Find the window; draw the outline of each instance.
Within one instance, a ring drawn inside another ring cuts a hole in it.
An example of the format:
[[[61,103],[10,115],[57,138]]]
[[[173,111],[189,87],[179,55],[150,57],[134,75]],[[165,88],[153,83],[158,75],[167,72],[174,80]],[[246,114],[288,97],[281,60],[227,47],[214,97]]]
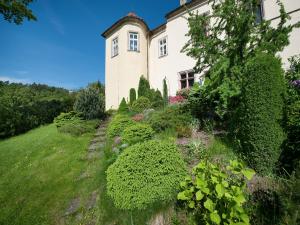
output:
[[[112,42],[112,57],[119,55],[118,54],[118,49],[119,51],[118,44],[118,37],[117,37],[113,39]]]
[[[255,9],[255,13],[254,11],[256,18],[256,23],[258,24],[262,22],[263,18],[263,5],[261,1],[259,0],[258,1]]]
[[[167,37],[165,37],[159,40],[159,57],[162,57],[167,55],[168,54],[167,51]]]
[[[180,77],[180,89],[189,88],[193,86],[195,81],[195,79],[194,72],[192,71],[184,71],[179,73]]]
[[[129,51],[138,51],[138,45],[139,47],[138,40],[138,33],[136,32],[129,32]]]

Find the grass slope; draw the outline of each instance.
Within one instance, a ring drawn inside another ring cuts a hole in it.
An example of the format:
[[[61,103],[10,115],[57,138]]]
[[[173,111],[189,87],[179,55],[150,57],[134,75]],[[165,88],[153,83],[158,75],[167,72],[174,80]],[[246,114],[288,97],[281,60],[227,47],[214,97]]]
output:
[[[97,162],[90,166],[86,160],[86,150],[91,139],[92,134],[88,134],[78,137],[73,137],[66,134],[59,133],[53,124],[35,129],[25,134],[5,140],[0,141],[0,224],[4,225],[62,224],[63,215],[71,200],[80,195],[82,198],[86,198],[89,193],[95,190],[99,184],[99,179],[86,179],[83,181],[78,181],[78,177],[84,172],[91,174],[96,173]]]

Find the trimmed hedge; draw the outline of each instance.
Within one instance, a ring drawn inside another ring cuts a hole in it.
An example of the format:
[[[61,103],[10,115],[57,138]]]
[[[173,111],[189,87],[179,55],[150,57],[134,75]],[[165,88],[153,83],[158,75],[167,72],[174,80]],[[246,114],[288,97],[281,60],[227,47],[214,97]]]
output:
[[[130,145],[140,142],[147,141],[145,140],[149,140],[154,136],[154,132],[150,125],[145,124],[141,124],[139,123],[126,128],[125,128],[121,136],[122,140],[122,142],[126,143]]]
[[[273,56],[261,53],[248,62],[245,69],[247,80],[246,78],[242,92],[242,101],[239,113],[240,129],[238,135],[241,142],[242,152],[251,167],[261,174],[267,174],[271,172],[280,155],[280,147],[284,138],[284,134],[280,124],[283,113],[283,95],[285,88],[285,84],[283,78],[283,72],[280,60]]]
[[[112,138],[113,137],[120,136],[124,129],[129,126],[134,125],[135,123],[129,116],[125,115],[117,114],[112,120],[109,125],[107,129],[107,135]]]
[[[175,144],[151,140],[143,143],[139,143],[124,150],[115,162],[107,169],[107,185],[108,195],[112,197],[114,203],[117,208],[129,210],[140,209],[144,209],[157,202],[166,201],[173,199],[179,186],[180,181],[186,176],[186,169],[185,164]]]
[[[74,111],[71,111],[67,113],[62,113],[58,116],[55,119],[54,117],[54,121],[53,121],[57,128],[61,127],[65,125],[74,121],[81,120],[82,118],[81,119],[81,114]]]
[[[145,97],[140,97],[135,101],[133,102],[132,106],[132,110],[135,112],[141,112],[145,110],[145,109],[149,109],[151,107],[151,103],[149,99]]]

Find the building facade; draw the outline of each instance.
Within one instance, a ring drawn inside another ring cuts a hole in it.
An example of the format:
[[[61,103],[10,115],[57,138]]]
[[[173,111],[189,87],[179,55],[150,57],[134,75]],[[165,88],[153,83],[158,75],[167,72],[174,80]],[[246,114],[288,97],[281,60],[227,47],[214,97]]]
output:
[[[168,87],[169,95],[174,96],[178,90],[191,87],[196,82],[202,83],[204,79],[203,75],[193,73],[193,69],[196,61],[180,51],[187,41],[188,25],[187,19],[188,15],[187,9],[200,13],[211,13],[211,7],[207,0],[196,0],[188,1],[180,0],[179,7],[166,14],[166,22],[155,29],[150,30],[145,21],[131,12],[119,20],[105,31],[102,35],[106,40],[105,68],[106,109],[117,109],[123,97],[128,100],[130,88],[137,88],[140,77],[141,75],[148,79],[151,87],[162,91],[163,85],[163,79],[166,78]],[[276,26],[279,20],[279,8],[275,0],[262,0],[257,13],[263,19],[271,21],[272,25]],[[284,67],[288,67],[288,63],[287,59],[292,56],[300,53],[300,29],[294,29],[290,36],[290,45],[285,48],[280,54],[283,59]],[[300,0],[283,0],[286,11],[291,17],[291,24],[300,21]]]

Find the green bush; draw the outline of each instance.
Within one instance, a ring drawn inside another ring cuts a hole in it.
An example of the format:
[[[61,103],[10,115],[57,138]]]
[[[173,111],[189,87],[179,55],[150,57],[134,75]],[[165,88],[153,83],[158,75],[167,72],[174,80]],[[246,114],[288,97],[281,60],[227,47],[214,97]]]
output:
[[[192,133],[192,129],[188,126],[177,126],[176,129],[177,137],[181,138],[184,137],[188,138],[191,137]]]
[[[133,103],[136,99],[136,90],[133,88],[131,88],[130,91],[130,102],[129,100],[131,106]]]
[[[158,109],[164,106],[164,102],[160,91],[159,90],[153,91],[155,90],[153,89],[150,90],[154,90],[149,93],[151,93],[151,97],[150,95],[149,98],[151,102],[151,108]]]
[[[149,140],[154,136],[154,132],[153,130],[149,125],[145,124],[138,123],[138,124],[133,125],[126,128],[124,130],[122,133],[121,138],[122,138],[122,142],[126,143],[130,145],[140,142],[147,141],[145,140]]]
[[[145,110],[145,109],[149,109],[151,106],[150,100],[148,98],[144,97],[140,97],[134,102],[133,103],[131,109],[135,112],[141,112]]]
[[[73,136],[80,136],[87,133],[94,133],[96,128],[98,127],[100,121],[98,120],[86,120],[76,119],[72,121],[70,121],[59,127],[58,126],[58,131],[62,133],[66,133],[69,134]]]
[[[248,62],[245,69],[247,76],[242,92],[242,103],[239,112],[239,127],[238,136],[241,142],[243,156],[250,166],[260,173],[265,174],[272,172],[280,154],[280,147],[284,138],[283,130],[280,126],[283,112],[283,95],[285,88],[283,78],[283,73],[280,60],[272,56],[261,53]]]
[[[73,123],[71,122],[81,120],[81,114],[74,111],[71,111],[67,113],[62,113],[58,116],[55,118],[54,119],[54,124],[55,124],[57,128],[61,127],[69,123]]]
[[[164,131],[168,129],[175,129],[178,127],[183,126],[187,126],[191,123],[192,118],[188,111],[183,106],[179,105],[171,105],[173,106],[169,106],[164,109],[160,111],[156,111],[152,113],[151,112],[150,119],[149,117],[148,122],[151,126],[156,132],[160,132]]]
[[[183,181],[180,184],[182,191],[178,193],[177,197],[180,203],[182,203],[189,208],[193,212],[197,219],[197,224],[232,224],[249,225],[249,218],[243,206],[246,201],[246,180],[251,180],[254,174],[253,170],[244,168],[242,164],[235,160],[230,162],[230,166],[227,167],[227,172],[217,166],[207,161],[200,162],[193,170],[193,177],[188,177]]]
[[[79,92],[74,105],[74,110],[82,114],[84,118],[89,120],[94,119],[99,119],[104,117],[105,115],[105,101],[104,96],[100,91],[98,88],[94,88],[93,86],[89,86]]]
[[[159,202],[171,200],[174,196],[176,190],[179,185],[179,181],[183,179],[186,173],[186,170],[184,162],[175,144],[151,140],[141,143],[136,144],[124,150],[118,158],[115,163],[110,166],[107,171],[107,185],[108,195],[111,196],[116,206],[121,209],[131,210],[138,209],[144,209],[153,204]]]
[[[112,120],[109,124],[107,130],[107,134],[109,137],[113,137],[120,136],[124,129],[129,126],[134,125],[135,123],[129,116],[125,115],[117,114],[118,115],[114,116]]]
[[[150,90],[150,85],[147,79],[143,76],[141,76],[139,81],[138,90],[138,98],[143,97],[141,96],[146,97],[147,97]]]
[[[123,113],[125,113],[129,111],[129,110],[128,106],[124,97],[123,97],[118,109],[118,112]]]

